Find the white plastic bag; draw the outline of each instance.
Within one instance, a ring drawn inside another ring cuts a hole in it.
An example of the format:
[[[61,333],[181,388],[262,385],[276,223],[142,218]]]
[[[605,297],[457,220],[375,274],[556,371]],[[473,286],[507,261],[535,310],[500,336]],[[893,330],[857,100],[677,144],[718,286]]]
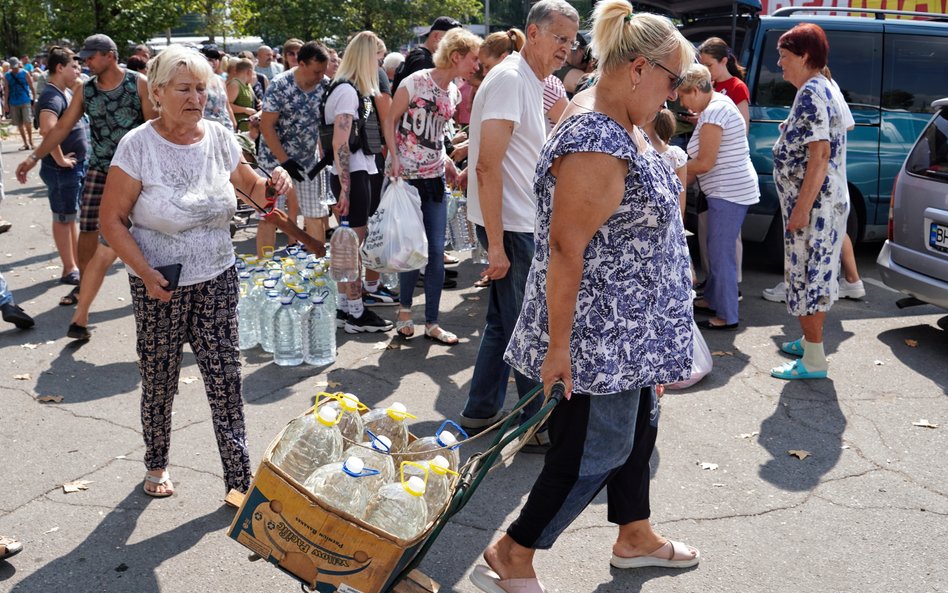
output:
[[[381,272],[405,272],[422,268],[427,264],[428,244],[422,216],[419,194],[415,188],[401,179],[394,179],[384,190],[378,210],[368,220],[366,238],[361,251],[365,267]]]
[[[693,320],[693,336],[694,346],[692,370],[691,376],[687,379],[671,384],[666,385],[666,389],[685,389],[695,384],[709,374],[713,366],[713,360],[709,349],[697,324]]]

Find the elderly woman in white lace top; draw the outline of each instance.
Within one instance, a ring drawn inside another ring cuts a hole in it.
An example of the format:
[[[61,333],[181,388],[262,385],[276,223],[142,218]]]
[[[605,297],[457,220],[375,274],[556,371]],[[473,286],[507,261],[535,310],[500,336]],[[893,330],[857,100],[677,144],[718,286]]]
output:
[[[209,83],[214,75],[206,60],[195,51],[172,46],[152,61],[148,74],[148,92],[160,115],[128,133],[118,145],[105,187],[100,216],[102,233],[128,267],[142,380],[142,415],[146,472],[143,489],[148,496],[167,497],[175,491],[167,473],[171,428],[171,405],[177,390],[183,344],[190,343],[205,383],[227,489],[247,490],[251,477],[242,403],[237,321],[238,286],[228,222],[236,210],[235,190],[270,215],[279,227],[317,253],[323,253],[323,244],[306,236],[279,211],[266,207],[269,197],[289,190],[289,176],[281,169],[275,170],[269,183],[241,161],[241,151],[232,132],[217,123],[202,119]],[[168,282],[173,273],[156,269],[179,264],[180,270],[177,287]]]

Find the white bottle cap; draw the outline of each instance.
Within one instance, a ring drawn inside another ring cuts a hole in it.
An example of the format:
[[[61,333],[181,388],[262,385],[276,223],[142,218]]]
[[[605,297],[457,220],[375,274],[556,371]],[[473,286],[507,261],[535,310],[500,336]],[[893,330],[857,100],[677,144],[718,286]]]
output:
[[[319,408],[318,419],[320,423],[326,426],[332,426],[336,424],[337,416],[336,410],[328,406],[323,406]]]
[[[377,435],[375,439],[372,440],[372,448],[378,451],[385,453],[391,453],[392,442],[390,438],[384,435]],[[378,447],[379,443],[384,444],[384,449]]]
[[[442,431],[438,437],[439,442],[444,446],[449,448],[454,446],[458,443],[456,436],[452,433],[448,431]]]
[[[386,411],[389,417],[398,421],[403,421],[405,418],[407,413],[407,409],[405,405],[400,402],[395,402],[390,406],[388,407]]]
[[[417,476],[412,476],[407,480],[406,490],[411,494],[415,496],[420,496],[424,495],[425,491],[425,483],[423,479]]]
[[[344,463],[343,468],[354,474],[361,474],[364,468],[364,464],[363,460],[355,456],[350,456]]]
[[[437,474],[441,475],[445,474],[449,467],[449,463],[447,459],[441,455],[437,455],[432,459],[428,462],[430,468]]]
[[[359,398],[355,395],[351,393],[343,393],[340,397],[339,401],[342,408],[347,411],[357,411],[360,402]]]

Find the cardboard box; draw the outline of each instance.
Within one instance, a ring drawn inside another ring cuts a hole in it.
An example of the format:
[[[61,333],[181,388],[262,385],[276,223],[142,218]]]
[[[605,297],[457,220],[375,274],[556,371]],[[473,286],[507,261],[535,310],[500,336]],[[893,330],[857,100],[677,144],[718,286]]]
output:
[[[329,508],[269,461],[281,433],[268,449],[251,485],[228,531],[228,535],[310,588],[322,593],[382,593],[390,588],[394,579],[414,557],[431,528],[412,540],[400,540],[351,516]]]

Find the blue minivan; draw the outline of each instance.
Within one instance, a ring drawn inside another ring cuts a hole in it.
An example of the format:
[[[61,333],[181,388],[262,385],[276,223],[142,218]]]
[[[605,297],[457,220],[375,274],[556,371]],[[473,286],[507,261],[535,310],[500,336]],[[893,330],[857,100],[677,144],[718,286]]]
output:
[[[931,117],[931,102],[948,95],[948,16],[887,10],[849,9],[865,16],[833,16],[824,13],[842,9],[802,7],[777,9],[773,15],[760,15],[761,3],[757,0],[686,2],[679,0],[634,2],[639,9],[661,12],[680,20],[684,36],[697,44],[711,36],[721,37],[739,49],[740,62],[747,68],[747,83],[750,93],[750,122],[749,141],[752,161],[760,179],[761,201],[750,209],[742,229],[744,241],[765,242],[772,258],[782,255],[782,222],[772,175],[772,149],[779,135],[778,124],[787,117],[797,89],[785,81],[777,64],[777,39],[785,32],[801,21],[819,24],[826,32],[830,46],[829,66],[852,111],[857,126],[848,134],[847,169],[852,204],[848,231],[854,241],[881,241],[886,238],[890,196],[895,177],[916,139]]]

